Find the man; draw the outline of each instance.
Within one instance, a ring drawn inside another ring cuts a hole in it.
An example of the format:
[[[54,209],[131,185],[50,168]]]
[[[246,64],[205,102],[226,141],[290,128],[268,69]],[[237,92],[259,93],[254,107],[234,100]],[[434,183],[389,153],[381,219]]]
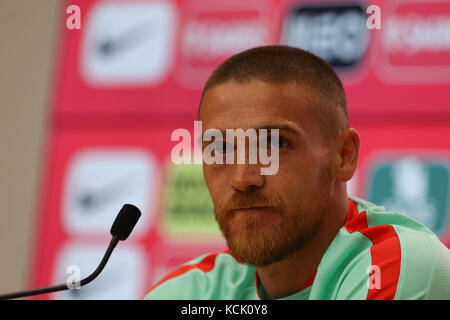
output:
[[[145,299],[450,299],[450,252],[429,229],[414,220],[395,212],[384,212],[384,208],[347,195],[346,182],[351,179],[357,167],[360,139],[355,129],[349,127],[344,89],[336,73],[320,58],[306,51],[285,46],[267,46],[247,50],[228,59],[211,74],[204,88],[199,113],[203,132],[209,129],[278,129],[279,135],[270,139],[278,140],[279,169],[274,175],[261,175],[262,163],[220,164],[203,164],[204,177],[214,205],[215,217],[230,249],[225,252],[201,256],[183,265],[165,277],[146,295]],[[213,141],[202,141],[203,151]]]

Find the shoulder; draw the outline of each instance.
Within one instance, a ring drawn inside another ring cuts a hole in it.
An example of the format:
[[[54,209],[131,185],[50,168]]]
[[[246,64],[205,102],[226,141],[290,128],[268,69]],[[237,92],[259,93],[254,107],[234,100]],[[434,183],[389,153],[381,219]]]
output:
[[[368,240],[369,245],[363,249],[367,259],[360,261],[365,261],[364,265],[351,271],[352,276],[347,279],[360,279],[359,285],[365,283],[367,288],[358,292],[365,292],[365,299],[426,299],[432,296],[436,297],[449,294],[448,290],[436,289],[436,279],[438,278],[442,281],[450,281],[450,272],[440,271],[441,269],[450,270],[449,251],[440,241],[437,236],[426,227],[418,222],[398,212],[388,212],[382,207],[357,198],[351,197],[349,212],[345,226],[347,233],[360,233]],[[352,287],[352,284],[348,283],[342,287]]]
[[[398,288],[396,295],[396,299],[450,299],[450,252],[446,246],[433,234],[428,233],[400,226],[394,226],[399,238],[401,250],[401,265]]]
[[[196,258],[180,266],[168,274],[155,285],[151,289],[144,299],[176,299],[180,300],[185,299],[213,299],[221,285],[221,279],[243,271],[248,267],[240,263],[227,250],[219,253],[206,254]]]

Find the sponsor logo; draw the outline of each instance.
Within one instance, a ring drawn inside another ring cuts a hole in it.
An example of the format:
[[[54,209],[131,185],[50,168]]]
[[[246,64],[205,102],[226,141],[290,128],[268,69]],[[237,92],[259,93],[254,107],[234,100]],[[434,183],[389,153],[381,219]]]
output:
[[[188,11],[181,37],[181,62],[177,75],[177,80],[185,87],[201,88],[209,75],[215,67],[232,55],[250,48],[270,43],[269,18],[264,16],[261,2],[249,1],[243,2],[229,1],[217,6],[215,10],[211,8],[210,2],[195,1],[186,6]]]
[[[154,85],[160,83],[167,76],[173,58],[176,24],[176,9],[171,1],[107,2],[103,1],[98,3],[87,16],[86,31],[83,35],[81,65],[81,73],[84,79],[91,84],[100,86],[147,85]]]
[[[282,43],[310,51],[326,60],[333,67],[339,71],[354,69],[362,60],[367,50],[369,37],[369,31],[366,24],[367,18],[365,8],[360,4],[324,5],[300,5],[288,14],[284,23],[281,40]]]
[[[385,206],[387,210],[400,212],[422,223],[428,227],[438,235],[445,231],[449,206],[448,200],[450,177],[450,172],[448,161],[444,160],[439,160],[425,159],[412,155],[393,158],[389,160],[383,160],[375,164],[371,170],[369,182],[368,195],[368,200],[376,204]]]
[[[152,226],[154,201],[152,197],[155,188],[156,162],[147,151],[131,149],[99,149],[82,150],[74,156],[68,167],[63,197],[63,223],[66,230],[71,234],[101,234],[109,235],[109,229],[117,214],[125,203],[135,204],[142,212],[142,219],[136,226],[135,235],[144,233]]]
[[[80,243],[69,243],[64,245],[56,258],[54,265],[54,271],[52,277],[52,283],[66,283],[71,290],[63,291],[52,294],[54,300],[107,300],[138,299],[142,297],[142,292],[147,289],[143,280],[148,269],[149,259],[139,247],[127,245],[118,247],[111,256],[100,277],[88,285],[81,287],[79,285],[80,280],[90,275],[97,267],[105,252],[104,244]],[[127,276],[125,281],[123,276],[125,273]]]
[[[415,1],[402,3],[390,10],[384,21],[381,40],[382,44],[379,49],[380,63],[375,69],[384,81],[395,83],[410,83],[414,82],[427,83],[450,83],[450,2],[421,2]]]
[[[174,165],[169,162],[165,188],[163,189],[162,228],[164,233],[170,237],[176,238],[179,237],[181,241],[184,241],[198,237],[208,237],[221,239],[221,234],[215,219],[213,204],[203,177],[202,166],[191,164],[186,164]]]

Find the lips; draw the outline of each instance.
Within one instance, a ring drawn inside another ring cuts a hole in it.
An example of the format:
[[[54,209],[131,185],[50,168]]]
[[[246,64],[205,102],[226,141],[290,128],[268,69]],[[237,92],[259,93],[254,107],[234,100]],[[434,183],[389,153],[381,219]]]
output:
[[[251,213],[255,212],[256,213],[260,211],[265,211],[263,210],[271,209],[271,207],[265,206],[263,207],[246,207],[231,209],[230,212],[235,213],[239,212],[240,213]]]
[[[226,224],[230,227],[229,231],[233,233],[250,232],[259,232],[266,228],[274,225],[279,219],[279,215],[275,213],[273,207],[246,207],[234,209],[229,211],[228,217],[226,219]]]
[[[264,222],[264,221],[268,222],[274,219],[276,215],[273,207],[247,207],[245,208],[240,208],[229,211],[228,219],[236,221],[244,222],[253,221]]]

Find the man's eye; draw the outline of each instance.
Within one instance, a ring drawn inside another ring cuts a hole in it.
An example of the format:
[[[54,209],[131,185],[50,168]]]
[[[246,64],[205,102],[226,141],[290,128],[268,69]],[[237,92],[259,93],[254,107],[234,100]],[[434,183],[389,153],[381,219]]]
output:
[[[216,142],[215,143],[215,149],[218,154],[222,154],[222,155],[226,153],[231,151],[232,149],[232,145],[224,141],[218,141]]]
[[[272,146],[279,149],[282,148],[287,147],[289,144],[288,140],[280,136],[270,136],[268,139],[268,147],[274,145]]]
[[[280,148],[285,147],[287,147],[289,145],[288,140],[282,137],[280,137],[279,142],[279,146]]]

